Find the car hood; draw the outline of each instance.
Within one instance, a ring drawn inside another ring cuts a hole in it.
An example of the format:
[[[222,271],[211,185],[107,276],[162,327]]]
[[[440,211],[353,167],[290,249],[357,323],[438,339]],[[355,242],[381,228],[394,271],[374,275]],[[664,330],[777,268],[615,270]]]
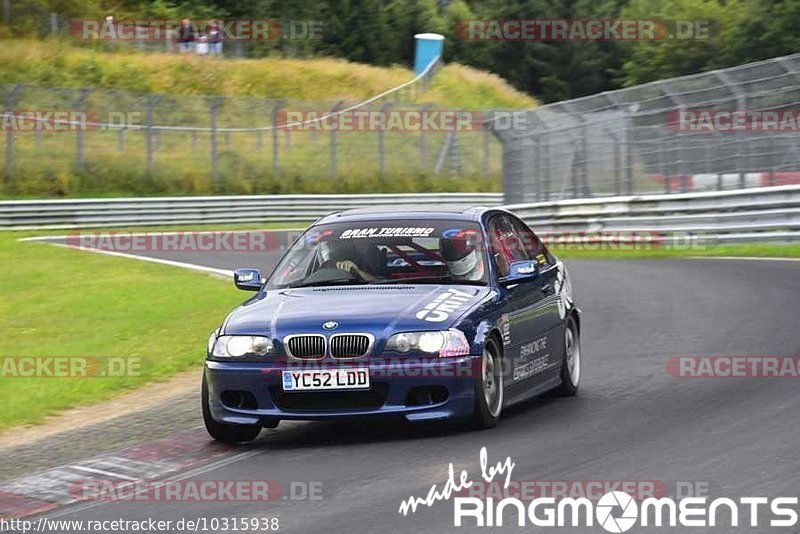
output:
[[[485,298],[490,291],[488,287],[464,285],[388,285],[384,286],[352,286],[271,290],[262,293],[231,312],[224,326],[224,334],[266,335],[279,338],[292,333],[326,332],[322,324],[333,320],[338,323],[335,332],[370,332],[378,337],[394,331],[446,329],[453,325],[457,319]]]

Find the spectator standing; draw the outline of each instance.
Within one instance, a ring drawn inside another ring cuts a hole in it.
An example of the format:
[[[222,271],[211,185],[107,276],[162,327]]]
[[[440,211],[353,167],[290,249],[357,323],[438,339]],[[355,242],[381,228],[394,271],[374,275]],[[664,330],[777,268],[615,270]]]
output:
[[[222,33],[218,21],[215,19],[211,19],[208,23],[207,32],[210,55],[221,57],[222,55]]]
[[[178,30],[178,36],[179,48],[181,53],[187,53],[191,52],[194,45],[195,37],[195,32],[192,24],[189,19],[185,18],[182,20]]]

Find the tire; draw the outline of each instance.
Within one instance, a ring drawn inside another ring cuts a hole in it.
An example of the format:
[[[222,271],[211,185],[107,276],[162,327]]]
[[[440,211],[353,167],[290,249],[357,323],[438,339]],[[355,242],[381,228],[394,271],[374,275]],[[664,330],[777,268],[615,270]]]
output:
[[[475,411],[472,417],[472,425],[478,429],[486,429],[495,427],[499,421],[503,405],[503,390],[504,382],[502,360],[502,353],[497,343],[493,338],[488,338],[484,345],[481,369],[481,375],[476,386],[476,392]]]
[[[560,396],[575,396],[580,386],[581,374],[581,361],[580,338],[579,332],[574,317],[570,315],[567,320],[564,336],[564,352],[562,357],[561,380],[562,382],[560,386],[554,390],[555,395]]]
[[[257,437],[261,430],[261,425],[240,425],[220,423],[214,420],[210,412],[208,387],[205,375],[202,380],[202,387],[201,398],[203,418],[206,429],[209,435],[215,440],[226,443],[242,443],[252,441]]]

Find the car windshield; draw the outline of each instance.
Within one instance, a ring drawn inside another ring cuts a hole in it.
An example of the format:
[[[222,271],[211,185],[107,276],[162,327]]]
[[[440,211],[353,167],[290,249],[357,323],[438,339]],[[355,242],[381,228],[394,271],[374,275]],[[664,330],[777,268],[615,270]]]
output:
[[[267,289],[370,284],[464,284],[485,285],[487,281],[486,255],[480,225],[463,221],[378,220],[318,225],[310,228],[294,244],[277,265],[267,285]]]

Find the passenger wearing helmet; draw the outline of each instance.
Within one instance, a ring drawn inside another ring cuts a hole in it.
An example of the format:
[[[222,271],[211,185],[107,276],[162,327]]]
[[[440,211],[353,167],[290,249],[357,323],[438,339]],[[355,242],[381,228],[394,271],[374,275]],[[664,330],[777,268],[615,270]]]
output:
[[[441,253],[453,280],[478,281],[484,279],[485,265],[481,254],[479,237],[474,230],[467,230],[457,233],[454,237],[442,238],[441,247]]]

